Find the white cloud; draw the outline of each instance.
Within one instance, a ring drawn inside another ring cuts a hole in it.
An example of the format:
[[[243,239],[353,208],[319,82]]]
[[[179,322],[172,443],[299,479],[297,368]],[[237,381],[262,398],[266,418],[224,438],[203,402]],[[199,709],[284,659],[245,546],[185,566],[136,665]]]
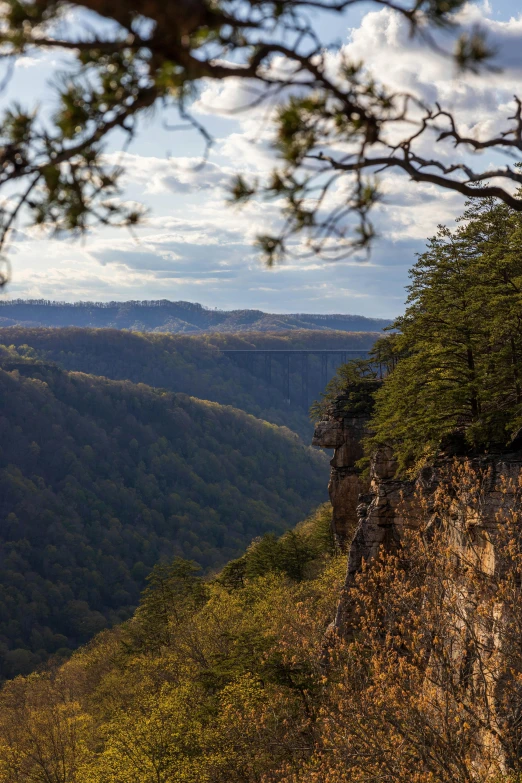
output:
[[[193,109],[210,125],[217,138],[207,165],[199,166],[199,158],[187,154],[176,157],[158,156],[158,144],[143,145],[141,152],[107,153],[107,160],[126,169],[124,184],[128,197],[151,205],[151,216],[137,232],[138,243],[121,231],[93,231],[83,244],[52,240],[31,230],[19,238],[10,295],[37,296],[67,299],[155,298],[196,299],[210,306],[231,307],[249,306],[278,311],[347,311],[386,316],[397,314],[402,306],[408,268],[440,221],[450,223],[462,208],[462,197],[426,184],[408,183],[404,174],[388,172],[380,178],[384,200],[373,216],[381,238],[376,242],[369,264],[356,259],[335,264],[312,259],[292,260],[270,271],[261,265],[251,244],[256,234],[274,230],[280,219],[280,204],[254,200],[241,211],[225,206],[226,187],[237,171],[262,177],[273,165],[276,159],[270,145],[274,127],[265,106],[238,113],[254,96],[252,83],[233,78],[224,83],[206,83]],[[504,71],[479,77],[457,73],[451,62],[411,37],[405,21],[387,10],[368,13],[357,28],[350,31],[342,53],[354,60],[363,59],[376,74],[385,74],[387,84],[393,89],[410,91],[429,103],[439,100],[454,110],[467,133],[496,133],[512,112],[513,95],[522,84],[522,16],[503,21],[494,18],[495,6],[466,6],[460,21],[465,26],[479,25],[484,29]],[[344,197],[347,189],[343,183],[331,195],[330,207]],[[339,58],[329,54],[331,69]],[[483,157],[481,163],[486,167],[490,159]]]
[[[488,135],[506,127],[514,109],[513,95],[520,93],[522,70],[522,14],[507,21],[493,19],[489,7],[468,4],[459,15],[460,26],[453,31],[451,36],[447,33],[437,35],[438,42],[446,51],[451,51],[457,34],[478,28],[484,33],[489,46],[496,54],[492,63],[499,71],[484,70],[479,74],[458,72],[451,57],[444,56],[431,48],[419,37],[411,37],[406,20],[387,9],[366,14],[358,28],[351,31],[349,43],[344,47],[344,55],[355,62],[363,60],[370,71],[393,91],[407,91],[433,107],[438,103],[455,113],[463,131],[473,136]]]
[[[520,92],[522,72],[522,13],[506,21],[493,18],[493,11],[488,4],[477,5],[468,3],[458,17],[459,25],[450,33],[436,33],[437,43],[450,53],[458,34],[478,28],[484,32],[488,45],[496,53],[493,63],[498,70],[494,72],[482,71],[479,75],[458,72],[451,57],[443,55],[429,46],[423,38],[411,35],[408,23],[402,16],[388,9],[368,12],[357,27],[349,31],[349,39],[339,52],[326,55],[328,69],[333,77],[342,56],[355,63],[362,61],[371,73],[392,91],[406,91],[433,107],[438,102],[456,114],[463,132],[474,136],[489,135],[506,128],[514,107],[513,95]],[[234,116],[241,126],[240,133],[231,133],[221,144],[220,151],[226,159],[250,166],[254,169],[266,169],[269,162],[268,143],[273,135],[269,107],[262,105],[248,111],[239,111],[253,99],[259,89],[253,82],[234,78],[222,83],[207,83],[194,107],[196,112],[206,115],[212,112],[221,116]],[[433,144],[432,136],[425,142],[428,150]],[[452,147],[448,141],[447,152]]]
[[[125,171],[122,182],[125,186],[134,183],[144,186],[144,193],[155,195],[173,193],[182,194],[213,191],[224,192],[234,173],[234,170],[209,161],[204,163],[199,158],[178,157],[174,158],[170,157],[161,158],[153,156],[147,157],[125,152],[105,154],[104,159],[110,166],[122,167]]]

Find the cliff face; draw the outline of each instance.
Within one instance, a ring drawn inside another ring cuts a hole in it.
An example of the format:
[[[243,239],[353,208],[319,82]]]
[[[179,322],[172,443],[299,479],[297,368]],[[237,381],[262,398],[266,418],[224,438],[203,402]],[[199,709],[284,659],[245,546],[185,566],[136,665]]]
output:
[[[368,421],[368,416],[355,417],[345,412],[346,396],[340,396],[330,407],[326,418],[316,424],[312,445],[334,449],[328,493],[332,504],[334,533],[339,544],[348,554],[347,585],[351,584],[363,561],[369,561],[376,556],[382,545],[387,551],[397,546],[401,539],[406,517],[409,525],[414,514],[411,508],[421,494],[426,499],[428,508],[443,475],[447,475],[451,461],[442,461],[433,468],[426,469],[413,481],[395,478],[396,466],[391,454],[383,450],[376,453],[371,462],[369,479],[363,479],[356,464],[363,454],[361,443]],[[479,511],[474,503],[459,498],[452,512],[458,520],[462,530],[474,528],[473,558],[476,558],[477,543],[484,550],[480,556],[485,570],[491,571],[495,568],[494,540],[499,508],[514,504],[522,471],[522,454],[515,453],[502,455],[490,455],[469,460],[470,471],[482,476],[482,498]],[[349,613],[341,598],[336,624],[341,632]],[[461,548],[467,546],[463,538]]]
[[[338,544],[343,550],[348,550],[358,526],[358,512],[359,496],[368,490],[368,482],[362,479],[356,464],[363,456],[362,441],[368,419],[365,415],[356,416],[346,411],[347,398],[340,395],[328,410],[328,417],[316,424],[312,445],[324,448],[334,449],[334,456],[330,463],[331,471],[328,489],[333,511],[333,531]]]
[[[334,450],[329,488],[332,505],[335,535],[347,552],[348,562],[345,587],[350,588],[364,561],[371,562],[381,549],[394,552],[405,537],[406,529],[415,530],[416,524],[438,525],[448,541],[448,556],[468,564],[488,578],[496,576],[506,568],[500,552],[502,526],[509,517],[519,519],[522,506],[522,456],[521,451],[455,460],[442,460],[410,481],[395,478],[396,467],[391,455],[384,450],[376,453],[371,462],[369,479],[363,481],[355,464],[361,455],[361,441],[368,418],[350,416],[344,412],[346,398],[340,397],[331,405],[325,420],[317,423],[313,444]],[[493,598],[486,616],[476,612],[476,597],[469,581],[449,588],[449,595],[460,595],[458,607],[464,642],[454,645],[449,652],[459,687],[475,689],[482,694],[481,728],[476,763],[480,766],[482,756],[495,757],[501,771],[511,768],[510,751],[498,736],[517,733],[510,727],[518,708],[515,697],[506,696],[506,661],[510,660],[501,628],[506,612],[513,611]],[[334,625],[338,635],[349,638],[352,621],[349,593],[346,589],[341,596]],[[480,665],[476,661],[469,663],[469,637],[482,648]],[[447,487],[448,478],[453,481],[453,488],[441,506],[437,489]],[[461,680],[463,670],[467,671],[468,681]]]

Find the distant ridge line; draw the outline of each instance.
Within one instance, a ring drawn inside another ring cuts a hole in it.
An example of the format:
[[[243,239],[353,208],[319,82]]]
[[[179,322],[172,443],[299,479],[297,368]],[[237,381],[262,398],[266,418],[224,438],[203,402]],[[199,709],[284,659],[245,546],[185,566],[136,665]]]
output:
[[[0,327],[18,326],[35,327],[58,327],[111,328],[145,332],[161,332],[190,335],[198,333],[221,332],[233,333],[242,332],[274,332],[302,330],[333,330],[347,332],[379,332],[391,322],[386,319],[339,313],[267,313],[261,310],[248,308],[225,310],[203,306],[199,303],[163,299],[98,302],[89,301],[64,302],[47,299],[0,299]]]
[[[130,305],[140,307],[156,307],[172,305],[179,307],[185,307],[204,310],[215,311],[200,304],[183,301],[174,301],[165,299],[159,300],[124,300],[122,301],[112,300],[108,302],[101,302],[86,300],[70,302],[66,302],[58,300],[40,299],[24,299],[18,298],[9,300],[0,300],[0,306],[19,305],[51,306],[54,307],[76,307],[81,308],[93,307],[106,309],[113,307],[120,307],[124,305]]]
[[[266,315],[302,318],[306,317],[321,320],[326,320],[330,318],[359,318],[390,323],[390,319],[346,313],[308,313],[304,312],[284,313],[270,313],[254,308],[232,308],[228,310],[220,308],[213,308],[203,305],[182,300],[175,301],[166,299],[156,300],[113,300],[104,302],[85,300],[68,302],[46,299],[27,299],[18,298],[0,300],[0,306],[24,305],[85,308],[92,307],[106,309],[128,305],[138,307],[163,307],[172,306],[203,311],[211,313],[230,313],[243,312],[258,313]]]

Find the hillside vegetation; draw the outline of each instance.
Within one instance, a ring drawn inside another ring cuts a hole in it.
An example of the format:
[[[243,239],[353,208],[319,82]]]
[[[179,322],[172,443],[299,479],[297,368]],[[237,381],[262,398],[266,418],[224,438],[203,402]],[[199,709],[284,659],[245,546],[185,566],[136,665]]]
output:
[[[0,782],[59,780],[65,783],[153,783],[250,782],[273,779],[269,774],[295,759],[306,758],[323,677],[319,663],[324,632],[332,616],[342,582],[345,558],[334,554],[329,529],[329,509],[323,508],[305,525],[279,539],[269,536],[253,544],[240,560],[230,564],[218,579],[203,581],[189,562],[180,560],[154,570],[135,617],[112,631],[104,632],[57,671],[14,680],[0,693]]]
[[[226,311],[206,308],[199,304],[181,301],[171,302],[167,300],[114,302],[103,303],[87,302],[66,303],[43,300],[16,300],[12,301],[0,301],[0,326],[24,325],[29,326],[49,326],[108,327],[112,328],[176,333],[274,331],[293,329],[340,330],[351,332],[366,331],[379,331],[388,324],[390,320],[353,315],[333,314],[271,314],[249,309]]]
[[[373,437],[368,441],[368,452],[384,444],[395,451],[400,471],[415,471],[434,459],[441,449],[454,453],[477,453],[521,447],[515,440],[522,426],[522,257],[520,251],[522,232],[522,216],[489,198],[469,204],[454,231],[441,226],[410,272],[411,281],[406,312],[395,323],[398,332],[389,343],[390,354],[395,357],[394,367],[376,396],[376,407],[372,422]]]
[[[376,341],[368,359],[355,360],[340,368],[329,383],[320,403],[313,405],[313,417],[320,418],[326,414],[328,406],[340,392],[351,398],[350,405],[363,402],[362,411],[370,417],[366,456],[368,461],[376,449],[385,448],[394,454],[399,474],[414,475],[442,455],[464,455],[519,451],[522,444],[522,259],[521,253],[522,221],[520,214],[491,199],[482,199],[468,205],[453,231],[441,225],[411,270],[406,312],[393,323],[394,332]]]
[[[4,347],[0,362],[0,503],[2,553],[0,559],[0,675],[9,676],[29,669],[55,651],[67,652],[103,628],[128,617],[136,605],[147,574],[156,562],[178,556],[191,558],[206,569],[215,568],[242,551],[256,535],[287,529],[325,497],[328,471],[325,455],[304,447],[295,434],[233,408],[135,384],[64,371],[55,366],[26,359]]]
[[[300,364],[293,360],[291,368],[291,405],[285,398],[281,364],[275,359],[272,364],[272,385],[265,382],[263,361],[258,360],[253,369],[222,355],[220,349],[248,350],[258,348],[277,350],[298,349],[369,349],[377,337],[375,333],[348,334],[341,332],[321,332],[299,331],[278,334],[220,335],[206,335],[198,337],[175,335],[133,333],[112,329],[39,329],[10,328],[0,331],[0,342],[15,346],[26,355],[56,362],[65,369],[103,376],[116,380],[129,380],[234,406],[273,423],[288,426],[308,441],[312,434],[306,406],[302,406]],[[309,357],[310,403],[322,388],[321,361],[319,357]],[[329,361],[329,370],[332,374],[341,359],[339,355]]]
[[[520,609],[522,576],[520,515],[505,519],[508,536],[496,551],[505,567],[493,575],[455,556],[444,530],[408,513],[404,543],[409,560],[385,552],[349,586],[346,598],[353,633],[343,640],[329,630],[343,584],[347,556],[336,553],[330,533],[330,509],[324,506],[303,524],[279,538],[264,535],[212,580],[203,580],[190,562],[178,559],[153,569],[135,617],[113,630],[105,631],[62,666],[7,683],[0,693],[0,783],[276,783],[519,783],[522,764],[519,716],[522,665]],[[465,665],[459,670],[454,661],[463,649],[462,600],[448,601],[448,585],[457,583],[472,596],[479,618],[498,608],[499,596],[506,611],[506,626],[492,626],[506,663],[492,668],[487,625],[479,643],[467,636]],[[470,503],[470,474],[463,470],[437,496],[436,511],[455,511],[455,499]],[[480,666],[480,678],[469,675],[472,666]],[[491,708],[493,691],[500,714]]]

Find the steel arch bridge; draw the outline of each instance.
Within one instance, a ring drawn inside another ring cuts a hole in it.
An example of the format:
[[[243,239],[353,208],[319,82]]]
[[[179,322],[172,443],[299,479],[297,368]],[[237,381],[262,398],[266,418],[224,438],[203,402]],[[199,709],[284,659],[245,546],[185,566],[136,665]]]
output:
[[[261,375],[267,384],[274,386],[273,367],[273,362],[278,362],[282,375],[282,391],[288,403],[295,402],[291,398],[291,374],[299,373],[301,380],[298,404],[307,409],[309,405],[309,360],[311,356],[321,357],[321,389],[325,388],[328,381],[335,373],[338,367],[351,359],[358,358],[367,359],[370,354],[369,350],[359,349],[221,349],[221,353],[255,375]]]

